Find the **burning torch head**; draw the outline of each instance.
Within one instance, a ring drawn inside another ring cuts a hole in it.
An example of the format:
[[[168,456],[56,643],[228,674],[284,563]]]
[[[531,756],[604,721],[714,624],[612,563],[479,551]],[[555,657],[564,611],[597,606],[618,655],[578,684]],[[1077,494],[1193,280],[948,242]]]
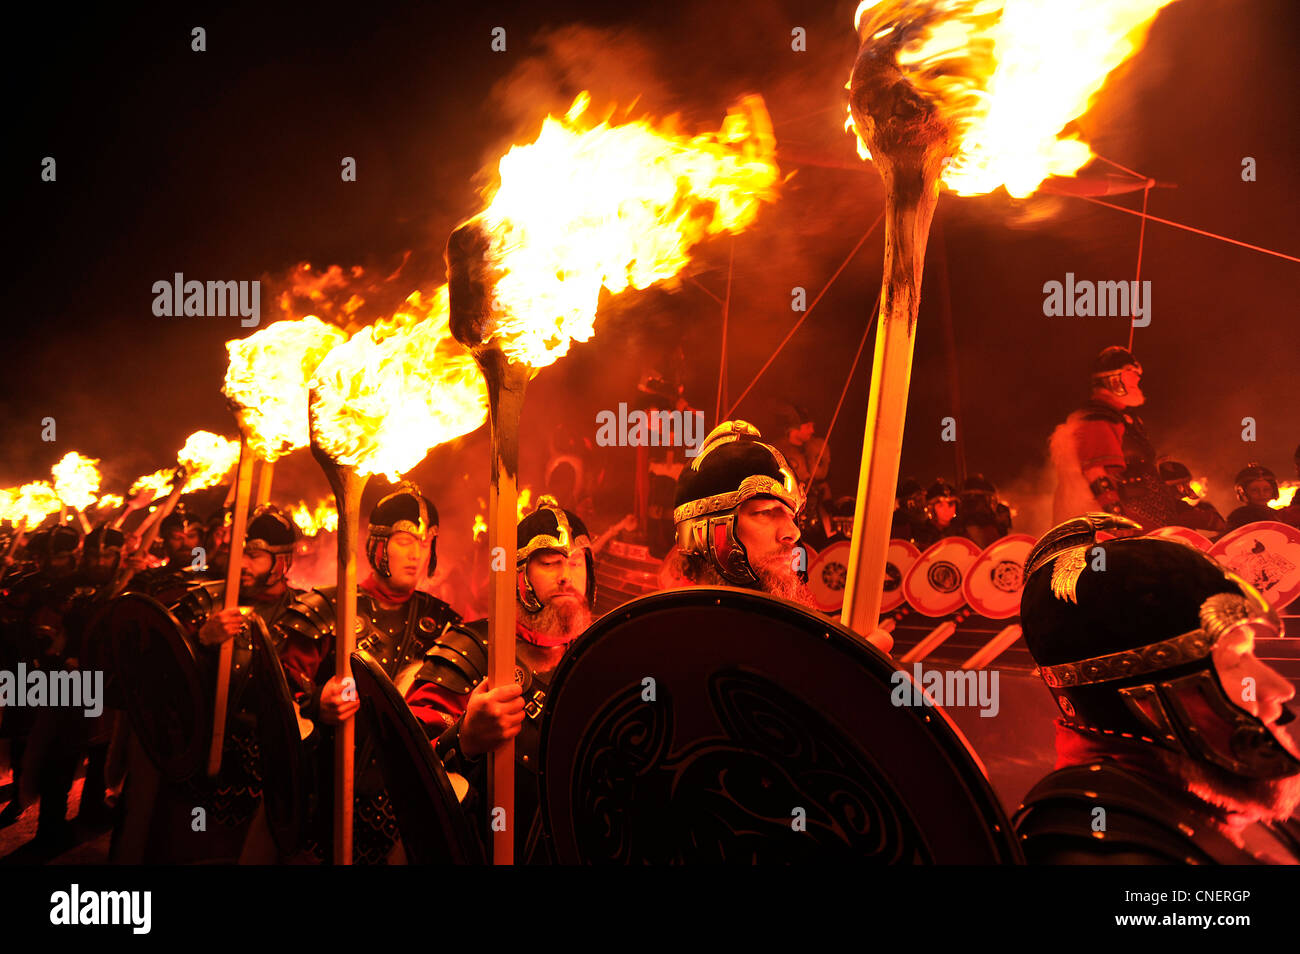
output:
[[[492,240],[476,217],[456,228],[449,238],[445,252],[450,312],[449,320],[452,333],[461,344],[477,354],[488,344],[495,330],[494,290],[497,273],[487,259]]]
[[[1130,529],[1133,521],[1105,514],[1092,514],[1067,521],[1042,537],[1026,559],[1021,613],[1025,642],[1069,726],[1160,748],[1245,778],[1273,779],[1300,774],[1300,753],[1286,726],[1295,717],[1285,704],[1295,692],[1280,675],[1253,656],[1254,639],[1280,635],[1280,619],[1255,588],[1196,549],[1178,541],[1139,537],[1099,541],[1097,532]],[[1092,571],[1099,550],[1105,552],[1105,572]],[[1243,693],[1245,675],[1256,692]]]
[[[437,565],[436,540],[438,533],[438,513],[432,501],[425,497],[414,483],[403,481],[397,491],[382,498],[371,511],[366,546],[366,556],[375,572],[382,580],[391,580],[393,575],[388,545],[397,534],[408,534],[416,539],[421,546],[429,545],[429,557],[427,571],[431,576]]]
[[[889,187],[895,185],[895,173],[901,168],[915,169],[930,182],[937,182],[943,160],[951,154],[954,131],[941,90],[956,87],[960,84],[936,84],[925,90],[900,67],[900,55],[909,45],[921,41],[944,14],[939,3],[890,2],[860,5],[858,27],[862,44],[852,71],[849,86],[849,103],[854,125]],[[939,78],[937,68],[924,72],[926,78]]]

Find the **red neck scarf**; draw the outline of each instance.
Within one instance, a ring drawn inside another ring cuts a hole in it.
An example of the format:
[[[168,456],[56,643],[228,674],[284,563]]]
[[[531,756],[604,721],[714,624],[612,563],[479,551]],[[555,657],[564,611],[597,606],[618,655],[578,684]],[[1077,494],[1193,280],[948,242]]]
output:
[[[388,603],[397,604],[404,604],[412,598],[415,590],[405,591],[394,590],[390,588],[372,572],[359,584],[359,588],[375,599]]]

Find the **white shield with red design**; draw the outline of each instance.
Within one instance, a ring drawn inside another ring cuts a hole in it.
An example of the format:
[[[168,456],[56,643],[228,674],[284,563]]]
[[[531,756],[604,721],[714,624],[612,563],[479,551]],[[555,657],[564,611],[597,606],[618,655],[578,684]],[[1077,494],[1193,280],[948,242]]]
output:
[[[930,617],[946,616],[960,609],[966,601],[962,582],[981,553],[981,547],[965,537],[946,537],[924,551],[904,576],[901,589],[903,596],[915,611]]]
[[[1037,540],[1028,534],[1012,534],[995,541],[983,550],[964,577],[963,590],[965,600],[975,612],[992,619],[1005,619],[1019,614],[1025,560]]]
[[[1300,595],[1300,530],[1280,522],[1262,521],[1245,525],[1222,537],[1209,551],[1209,555],[1254,586],[1275,609],[1282,610]]]

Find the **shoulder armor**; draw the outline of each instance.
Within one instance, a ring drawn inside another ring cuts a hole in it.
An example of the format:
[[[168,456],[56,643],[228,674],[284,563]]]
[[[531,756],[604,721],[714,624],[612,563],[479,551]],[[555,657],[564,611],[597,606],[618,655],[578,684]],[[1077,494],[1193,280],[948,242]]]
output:
[[[1242,863],[1248,856],[1215,830],[1207,819],[1170,795],[1111,763],[1103,761],[1061,769],[1046,776],[1028,793],[1012,821],[1029,862],[1048,860],[1056,852],[1082,853],[1102,856],[1119,854],[1138,855],[1172,864]],[[1105,828],[1101,832],[1094,829],[1097,807],[1105,810]]]
[[[486,635],[475,631],[473,623],[468,626],[455,622],[446,625],[441,634],[425,653],[424,662],[417,677],[419,681],[433,683],[451,692],[461,694],[470,692],[486,676],[488,647]]]
[[[318,641],[332,633],[336,622],[335,594],[337,587],[322,588],[302,592],[287,608],[277,624],[277,628],[285,635],[295,634],[313,641]]]
[[[189,624],[197,628],[223,603],[226,585],[224,580],[206,580],[191,587],[169,608],[180,622]]]

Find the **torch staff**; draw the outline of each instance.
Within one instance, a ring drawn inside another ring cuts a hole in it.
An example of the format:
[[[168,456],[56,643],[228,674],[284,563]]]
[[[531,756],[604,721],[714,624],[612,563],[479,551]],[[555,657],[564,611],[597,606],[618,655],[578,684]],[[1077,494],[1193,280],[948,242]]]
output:
[[[492,337],[494,317],[492,276],[485,260],[490,241],[478,221],[472,220],[454,230],[446,248],[452,334],[473,353],[487,384],[491,433],[491,482],[489,492],[488,541],[494,564],[499,555],[505,560],[503,569],[490,572],[488,674],[493,689],[514,682],[516,622],[517,484],[520,421],[526,384],[533,372],[528,365],[511,361]],[[490,754],[488,798],[494,818],[500,809],[507,823],[502,827],[493,826],[493,862],[499,865],[513,864],[514,832],[514,740],[510,740]]]
[[[173,511],[181,496],[187,477],[185,469],[178,467],[174,477],[171,492],[162,505],[149,514],[136,530],[141,536],[140,543],[136,552],[147,554],[159,535],[162,521]],[[119,573],[115,586],[115,592],[120,592],[134,572],[128,567],[124,567]],[[123,520],[130,511],[129,507],[118,521]]]
[[[492,471],[489,492],[488,553],[500,556],[504,566],[490,574],[488,659],[489,679],[493,689],[515,682],[516,638],[517,483],[519,427],[529,368],[510,362],[500,350],[488,349],[475,353],[488,385],[491,434]],[[491,753],[488,796],[493,810],[502,809],[507,825],[493,831],[493,862],[499,865],[513,864],[515,783],[515,743],[513,738]]]
[[[341,681],[351,678],[350,658],[355,646],[357,571],[356,556],[361,500],[368,477],[360,475],[355,467],[339,464],[318,444],[313,425],[311,447],[313,456],[324,472],[334,494],[338,513],[336,619],[334,638],[335,674]],[[352,861],[353,826],[355,716],[342,722],[335,728],[333,858],[336,865],[350,865]],[[309,396],[309,409],[316,400],[313,391]]]
[[[950,129],[900,81],[897,69],[864,45],[851,77],[850,101],[857,130],[865,137],[885,185],[886,205],[885,253],[878,329],[860,469],[842,624],[865,636],[878,626],[906,412],[925,252],[930,226],[937,203],[942,159],[949,153]]]
[[[241,429],[240,456],[236,474],[232,532],[230,542],[223,609],[230,610],[238,607],[243,548],[246,534],[248,503],[254,457],[245,434]],[[207,770],[208,777],[215,777],[219,772],[222,759],[234,641],[228,638],[219,645],[213,721]]]
[[[274,474],[275,463],[271,461],[263,461],[260,467],[257,491],[255,501],[256,505],[260,506],[268,503]]]

